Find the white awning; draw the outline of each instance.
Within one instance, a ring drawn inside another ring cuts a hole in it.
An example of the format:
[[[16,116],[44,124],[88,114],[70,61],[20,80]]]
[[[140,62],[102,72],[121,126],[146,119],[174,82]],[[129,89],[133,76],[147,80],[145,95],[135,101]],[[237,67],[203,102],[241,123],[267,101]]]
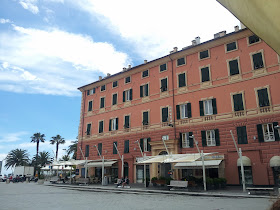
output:
[[[191,154],[174,154],[166,155],[148,156],[140,158],[137,159],[137,164],[156,163],[169,163],[188,162],[192,162],[197,160],[200,158],[200,154],[198,153],[195,153]],[[207,156],[216,153],[204,153],[204,156]]]
[[[246,156],[242,156],[243,167],[244,166],[251,166],[251,160]],[[237,166],[241,166],[241,162],[239,157],[237,161]]]
[[[100,162],[91,162],[87,164],[87,167],[102,167],[102,161],[98,161]],[[118,161],[107,161],[105,162],[104,163],[105,168],[106,167],[110,167],[115,163]]]
[[[202,166],[202,161],[196,161],[192,162],[180,162],[176,164],[175,164],[174,168],[177,169],[194,169],[201,168]],[[222,160],[208,160],[204,161],[205,168],[219,168],[219,166]]]
[[[58,166],[71,165],[79,165],[84,164],[86,160],[77,160],[71,159],[67,161],[55,161],[51,164],[54,166]],[[87,160],[87,162],[90,162],[94,160],[92,160]]]
[[[280,156],[273,156],[270,160],[270,167],[279,167],[280,165]]]
[[[73,170],[75,169],[69,166],[66,167],[62,166],[52,166],[52,170],[55,170],[62,171],[60,170],[64,171],[68,171]],[[46,166],[41,168],[41,170],[46,171],[50,171],[51,170],[51,166],[50,165],[46,165]]]

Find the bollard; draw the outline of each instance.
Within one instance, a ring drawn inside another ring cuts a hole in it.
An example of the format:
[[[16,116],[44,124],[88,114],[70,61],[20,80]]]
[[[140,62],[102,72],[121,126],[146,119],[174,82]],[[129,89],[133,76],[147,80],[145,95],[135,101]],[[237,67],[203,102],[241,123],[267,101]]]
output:
[[[6,184],[9,184],[10,183],[10,179],[6,179]]]

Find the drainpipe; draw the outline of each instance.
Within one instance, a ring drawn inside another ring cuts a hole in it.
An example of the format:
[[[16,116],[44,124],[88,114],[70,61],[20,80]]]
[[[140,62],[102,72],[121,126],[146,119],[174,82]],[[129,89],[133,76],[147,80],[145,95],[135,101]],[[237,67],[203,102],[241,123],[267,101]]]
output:
[[[84,132],[84,128],[83,130],[84,126],[84,118],[85,112],[84,114],[85,110],[85,105],[86,95],[86,91],[84,91],[83,94],[84,95],[83,102],[82,118],[82,129],[81,134],[82,132],[81,138],[81,142],[80,146],[82,149],[83,138]],[[81,160],[81,156],[80,154],[80,158]]]
[[[171,59],[170,55],[168,56],[171,61],[171,65],[172,77],[172,89],[173,95],[172,93],[173,97],[172,96],[173,104],[173,123],[174,121],[173,125],[174,129],[174,134],[176,140],[176,124],[175,120],[176,120],[175,114],[176,116],[175,101],[175,97],[174,92],[175,94],[174,85],[174,75],[173,62],[172,57]]]

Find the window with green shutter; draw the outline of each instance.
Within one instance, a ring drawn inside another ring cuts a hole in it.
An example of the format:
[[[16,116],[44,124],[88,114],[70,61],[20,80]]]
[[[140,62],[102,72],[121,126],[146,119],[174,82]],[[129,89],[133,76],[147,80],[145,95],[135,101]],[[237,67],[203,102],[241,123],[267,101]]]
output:
[[[249,44],[253,44],[259,42],[260,40],[260,38],[256,35],[251,35],[253,36],[249,36],[248,40],[249,38]]]
[[[86,145],[85,150],[85,157],[89,157],[89,145]]]
[[[129,153],[129,140],[125,140],[124,145],[124,153]]]
[[[98,149],[100,153],[101,156],[102,154],[102,143],[98,143]]]
[[[168,107],[164,107],[163,109],[162,107],[162,122],[168,122]]]
[[[117,154],[117,148],[116,150],[117,144],[117,142],[113,142],[113,154]]]
[[[112,105],[116,105],[117,103],[117,94],[113,94],[112,101]]]
[[[229,65],[230,75],[231,76],[239,74],[239,71],[238,60],[237,59],[229,61]]]
[[[105,106],[105,97],[101,97],[103,98],[100,98],[100,108],[104,108]]]
[[[244,110],[243,100],[242,93],[238,94],[233,95],[234,111],[240,111]]]
[[[149,84],[145,84],[145,85],[140,86],[140,97],[144,97],[149,96]]]
[[[210,81],[210,78],[209,67],[204,67],[206,68],[201,68],[201,81],[203,82]]]
[[[88,111],[92,111],[92,101],[89,101],[88,106]]]
[[[103,121],[99,121],[99,133],[103,133],[104,130],[103,125],[104,127],[104,122]]]
[[[267,88],[262,88],[264,89],[260,89],[256,92],[258,93],[259,107],[263,107],[270,106],[269,98],[268,95]]]
[[[87,124],[87,130],[86,131],[87,135],[90,135],[91,133],[91,124]]]
[[[186,64],[185,59],[185,57],[183,57],[178,59],[177,60],[177,66],[180,66]]]
[[[252,55],[253,60],[254,70],[256,70],[264,67],[263,59],[262,54],[261,52],[257,53],[256,53]]]
[[[146,70],[142,72],[142,78],[148,77],[149,75],[149,70]]]
[[[163,78],[165,79],[161,79],[161,92],[164,92],[168,90],[167,85],[167,78]]]
[[[209,50],[204,50],[206,51],[203,51],[199,53],[200,57],[200,59],[204,59],[209,57]]]
[[[248,144],[247,135],[246,126],[243,126],[235,128],[237,129],[238,144]]]
[[[130,115],[126,115],[125,118],[124,128],[130,128]]]
[[[226,46],[227,52],[229,52],[233,50],[237,49],[237,47],[236,42],[231,42],[233,43],[228,43]]]
[[[126,84],[131,82],[131,77],[129,76],[125,78],[125,82]]]
[[[160,72],[167,70],[167,64],[166,63],[161,65],[160,66]]]
[[[112,87],[113,85],[113,88],[118,86],[118,81],[114,81]]]
[[[185,73],[180,73],[182,74],[178,74],[178,84],[179,88],[182,87],[186,86],[186,80]]]
[[[101,88],[101,92],[106,90],[106,85],[102,85]]]
[[[149,125],[149,113],[150,112],[147,111],[143,112],[143,125]]]

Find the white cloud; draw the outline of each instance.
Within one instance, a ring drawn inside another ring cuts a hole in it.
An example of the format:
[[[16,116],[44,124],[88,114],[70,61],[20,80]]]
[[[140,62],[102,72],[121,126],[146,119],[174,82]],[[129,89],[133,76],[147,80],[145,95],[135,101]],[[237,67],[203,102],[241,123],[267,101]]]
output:
[[[0,143],[8,143],[13,142],[20,141],[24,135],[28,134],[27,132],[23,131],[22,132],[10,133],[4,135],[0,135]],[[1,161],[1,157],[0,159]]]
[[[37,0],[19,0],[19,4],[25,9],[28,10],[34,14],[40,13],[39,12],[39,8],[37,6]]]
[[[194,1],[178,0],[171,1],[163,0],[156,0],[152,1],[148,0],[136,1],[124,0],[114,1],[108,0],[100,1],[84,0],[76,1],[70,0],[72,4],[77,5],[82,9],[98,19],[112,31],[120,35],[128,42],[132,42],[135,46],[135,50],[144,58],[150,59],[165,55],[176,46],[180,48],[190,45],[192,40],[198,35],[205,41],[213,38],[213,34],[223,30],[233,31],[233,26],[239,24],[238,20],[217,2],[214,0],[198,0]]]
[[[114,46],[108,43],[96,42],[90,37],[85,35],[70,33],[53,28],[48,30],[41,30],[30,28],[25,28],[13,25],[14,32],[6,33],[0,33],[0,43],[1,47],[0,56],[0,80],[1,82],[0,89],[8,91],[31,93],[38,93],[60,95],[73,95],[78,94],[77,87],[94,81],[98,72],[107,73],[115,73],[121,71],[123,66],[127,66],[130,60],[127,54],[117,51]]]
[[[10,23],[12,23],[12,21],[8,19],[2,19],[1,17],[0,22],[1,24]]]

